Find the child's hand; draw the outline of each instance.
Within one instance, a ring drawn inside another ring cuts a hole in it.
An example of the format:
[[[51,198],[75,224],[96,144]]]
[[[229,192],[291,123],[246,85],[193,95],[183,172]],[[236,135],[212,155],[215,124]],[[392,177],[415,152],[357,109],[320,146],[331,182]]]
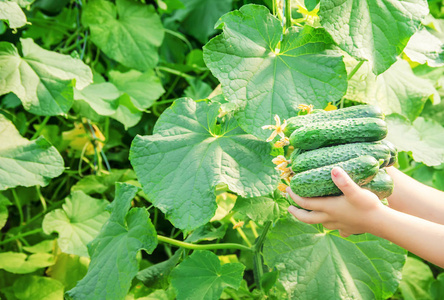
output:
[[[288,210],[291,214],[301,221],[310,224],[322,223],[325,228],[332,230],[338,229],[341,236],[346,237],[352,234],[363,233],[373,231],[378,224],[378,214],[384,207],[376,195],[369,191],[361,188],[351,179],[345,171],[338,167],[334,167],[331,173],[333,181],[336,185],[343,193],[344,195],[333,197],[305,198],[300,197],[291,191],[289,186],[286,191],[298,205],[310,211],[290,206]]]

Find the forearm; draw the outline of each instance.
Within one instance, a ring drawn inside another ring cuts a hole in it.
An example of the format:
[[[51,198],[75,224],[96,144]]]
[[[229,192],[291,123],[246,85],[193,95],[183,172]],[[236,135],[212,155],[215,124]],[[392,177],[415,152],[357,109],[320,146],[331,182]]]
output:
[[[444,247],[444,225],[435,223],[410,215],[391,209],[388,207],[383,207],[375,214],[373,220],[371,220],[368,232],[388,240],[419,256],[424,259],[433,263],[440,267],[444,267],[444,256],[442,255]]]
[[[427,186],[415,180],[393,167],[387,169],[390,176],[393,178],[395,185],[393,193],[388,199],[389,205],[393,209],[437,223],[444,224],[444,192],[442,192]]]

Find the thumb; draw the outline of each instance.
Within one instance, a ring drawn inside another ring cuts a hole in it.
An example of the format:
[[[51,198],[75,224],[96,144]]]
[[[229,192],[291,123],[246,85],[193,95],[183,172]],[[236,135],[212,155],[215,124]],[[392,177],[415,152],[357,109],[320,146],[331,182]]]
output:
[[[347,196],[351,196],[355,195],[359,193],[361,189],[360,188],[349,176],[342,168],[338,167],[334,167],[331,172],[331,176],[333,181],[338,188]]]

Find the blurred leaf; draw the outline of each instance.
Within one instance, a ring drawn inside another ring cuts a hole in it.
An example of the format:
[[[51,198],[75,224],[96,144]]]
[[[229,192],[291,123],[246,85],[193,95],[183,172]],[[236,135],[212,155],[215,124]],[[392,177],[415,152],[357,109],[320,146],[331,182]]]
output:
[[[56,240],[44,240],[32,246],[23,246],[23,250],[24,250],[31,253],[46,253],[54,251],[56,243]]]
[[[55,258],[53,254],[45,253],[40,253],[32,254],[28,256],[24,253],[12,252],[2,252],[0,255],[0,268],[12,273],[18,274],[22,274],[31,273],[39,269],[47,267],[53,265],[55,262]]]
[[[197,78],[192,78],[194,79],[187,79],[189,86],[185,89],[184,94],[185,97],[189,97],[189,98],[198,100],[199,99],[204,99],[208,98],[208,97],[212,91],[211,87],[206,83],[202,81]]]
[[[136,175],[132,169],[113,169],[110,174],[92,175],[85,176],[73,185],[71,189],[72,191],[76,191],[80,190],[89,195],[97,193],[98,194],[105,194],[103,193],[114,191],[115,186],[116,182],[130,182],[136,179]]]
[[[14,282],[13,289],[15,297],[20,300],[58,300],[63,299],[63,294],[64,288],[62,284],[58,281],[50,278],[38,276],[26,276],[20,278]]]
[[[137,274],[138,266],[136,255],[142,249],[151,254],[157,245],[157,238],[156,231],[149,218],[149,214],[145,208],[131,208],[131,202],[137,192],[138,188],[134,186],[124,183],[117,183],[114,201],[110,204],[109,208],[111,215],[109,219],[102,228],[98,236],[88,245],[88,249],[91,259],[87,274],[74,288],[67,292],[68,296],[74,299],[92,299],[92,300],[105,298],[107,294],[116,299],[120,299],[124,298],[130,288],[133,277]]]
[[[440,273],[437,278],[432,284],[430,289],[430,293],[431,295],[433,300],[439,300],[444,299],[444,273]]]
[[[386,117],[386,119],[388,126],[388,134],[387,139],[395,145],[399,151],[410,151],[415,161],[424,163],[429,166],[437,166],[444,162],[444,145],[442,142],[442,138],[444,135],[444,127],[432,120],[427,120],[419,116],[413,123],[411,123],[401,115],[393,114]]]
[[[431,97],[436,104],[440,102],[440,95],[433,85],[431,81],[419,77],[414,74],[406,61],[400,59],[382,74],[376,77],[370,70],[370,64],[364,63],[356,73],[350,80],[345,98],[350,100],[378,105],[386,115],[393,113],[398,113],[403,115],[413,121],[421,112],[427,99]],[[345,61],[349,72],[356,66],[357,62],[350,57],[346,57]]]
[[[93,240],[98,234],[102,226],[109,217],[109,213],[104,209],[109,203],[105,200],[101,200],[93,198],[80,191],[73,191],[70,197],[67,197],[61,209],[54,210],[45,215],[42,226],[45,233],[50,234],[56,231],[59,235],[58,244],[62,252],[69,254],[73,254],[81,256],[88,257],[87,244]]]
[[[217,228],[216,228],[210,223],[208,223],[198,228],[191,233],[185,240],[185,241],[190,243],[194,243],[202,241],[210,241],[218,239],[222,239],[224,236],[227,228],[225,226],[221,226]]]
[[[67,39],[70,31],[74,31],[77,26],[76,17],[78,13],[77,6],[69,9],[65,7],[60,13],[52,17],[46,15],[39,11],[35,11],[33,24],[25,29],[23,33],[23,38],[31,38],[35,41],[40,39],[42,46],[47,49],[63,41],[64,38]]]
[[[55,264],[51,266],[47,269],[46,273],[49,277],[57,280],[63,284],[66,290],[73,288],[77,283],[80,280],[86,275],[88,267],[90,260],[86,257],[81,257],[76,255],[61,253],[57,255]]]
[[[436,170],[433,175],[433,186],[437,189],[444,191],[444,170]]]
[[[425,300],[432,299],[429,290],[431,285],[434,280],[432,272],[428,265],[417,259],[411,257],[407,257],[406,263],[403,268],[402,273],[402,279],[399,285],[399,288],[402,294],[404,300],[414,300],[418,299]]]
[[[172,18],[180,22],[180,29],[184,31],[184,33],[188,34],[194,37],[203,44],[207,42],[209,37],[215,33],[216,33],[215,24],[222,15],[230,11],[232,6],[232,0],[220,0],[216,1],[212,0],[181,0],[185,7],[177,10],[173,13]]]
[[[161,262],[139,271],[136,278],[142,282],[145,286],[155,288],[167,288],[169,283],[169,276],[174,267],[176,266],[180,259],[183,249],[178,249],[173,256],[166,260]]]
[[[89,27],[91,31],[91,40],[108,56],[126,66],[142,71],[150,69],[156,65],[158,60],[157,49],[161,44],[164,36],[164,32],[162,24],[159,17],[154,10],[153,6],[135,2],[130,0],[117,0],[115,5],[111,2],[103,0],[94,0],[87,3],[82,12],[82,21],[83,25]]]
[[[432,34],[427,29],[423,28],[414,34],[410,39],[405,49],[404,48],[404,53],[408,56],[410,60],[423,64],[427,63],[429,66],[434,67],[444,66],[444,46],[443,42]]]
[[[155,74],[153,70],[149,70],[142,73],[135,70],[131,70],[125,73],[122,73],[118,71],[110,71],[109,73],[110,81],[122,92],[127,93],[130,97],[131,101],[137,109],[142,110],[142,111],[152,106],[152,105],[165,91],[159,78]]]
[[[59,176],[64,171],[64,164],[63,159],[56,149],[52,146],[42,137],[38,138],[37,140],[29,141],[21,136],[12,123],[0,114],[0,139],[3,143],[0,143],[0,190],[3,190],[21,185],[26,186],[40,185],[44,186],[48,184],[51,178]]]
[[[234,206],[237,198],[237,196],[233,194],[225,192],[216,196],[216,200],[217,208],[215,214],[211,219],[210,222],[219,221],[226,217],[230,212]]]
[[[27,21],[26,16],[23,12],[19,5],[17,3],[10,1],[0,1],[0,20],[4,20],[8,23],[10,28],[14,29],[22,27],[26,25]]]
[[[8,206],[12,205],[12,203],[2,194],[0,194],[0,229],[2,229],[6,223],[8,218],[9,213],[8,212]]]
[[[398,56],[407,44],[410,37],[416,32],[420,25],[422,20],[428,13],[427,1],[423,0],[402,1],[394,0],[382,0],[378,2],[367,0],[358,2],[352,1],[345,1],[325,0],[321,2],[319,13],[322,26],[327,30],[338,45],[342,49],[352,56],[364,60],[368,60],[374,73],[378,75],[382,73],[389,68],[392,64],[396,62]]]
[[[235,289],[239,288],[242,278],[245,266],[239,263],[229,263],[221,266],[219,259],[213,252],[206,251],[195,251],[175,268],[171,274],[171,283],[177,292],[177,299],[194,299],[198,300],[203,299],[219,299],[222,292],[225,287],[231,287]],[[191,276],[194,280],[188,280]]]
[[[0,70],[0,95],[11,92],[15,93],[22,102],[25,109],[34,114],[50,116],[67,113],[71,107],[73,102],[73,88],[74,84],[79,90],[85,87],[92,81],[92,76],[91,69],[79,59],[42,49],[30,39],[21,39],[23,57],[20,56],[16,47],[12,44],[5,42],[0,42],[0,65],[4,66]]]

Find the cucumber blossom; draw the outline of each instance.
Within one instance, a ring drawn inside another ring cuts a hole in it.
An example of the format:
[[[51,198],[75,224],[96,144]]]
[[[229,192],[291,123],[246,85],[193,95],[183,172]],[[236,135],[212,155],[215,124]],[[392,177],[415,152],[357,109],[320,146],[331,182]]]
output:
[[[377,160],[383,159],[384,163],[380,166],[383,167],[389,163],[390,157],[390,149],[385,145],[380,142],[364,142],[362,143],[353,143],[320,148],[308,151],[295,155],[290,158],[292,162],[291,165],[293,172],[298,173],[347,160],[365,155],[371,155]]]
[[[309,150],[327,146],[357,142],[369,142],[382,140],[387,134],[387,125],[384,120],[376,118],[358,118],[356,119],[341,120],[325,122],[310,123],[294,131],[289,138],[290,144],[296,148],[299,148],[305,150]]]
[[[339,195],[342,193],[333,182],[331,178],[331,170],[337,166],[342,168],[350,177],[354,182],[361,186],[368,183],[375,177],[379,170],[379,162],[373,157],[369,155],[365,155],[345,161],[302,172],[297,174],[292,177],[290,185],[291,189],[297,194],[302,197],[315,197],[333,195]]]
[[[389,197],[392,193],[394,188],[394,184],[393,180],[387,173],[385,169],[380,169],[378,173],[370,182],[362,186],[362,188],[369,190],[378,196],[379,199],[383,199]]]
[[[321,122],[325,122],[337,120],[344,120],[358,118],[375,118],[384,119],[384,115],[379,107],[370,105],[360,105],[331,111],[326,111],[320,110],[310,114],[306,115],[298,116],[287,119],[287,125],[283,131],[286,136],[290,136],[293,131],[302,127],[307,124],[312,123]]]

